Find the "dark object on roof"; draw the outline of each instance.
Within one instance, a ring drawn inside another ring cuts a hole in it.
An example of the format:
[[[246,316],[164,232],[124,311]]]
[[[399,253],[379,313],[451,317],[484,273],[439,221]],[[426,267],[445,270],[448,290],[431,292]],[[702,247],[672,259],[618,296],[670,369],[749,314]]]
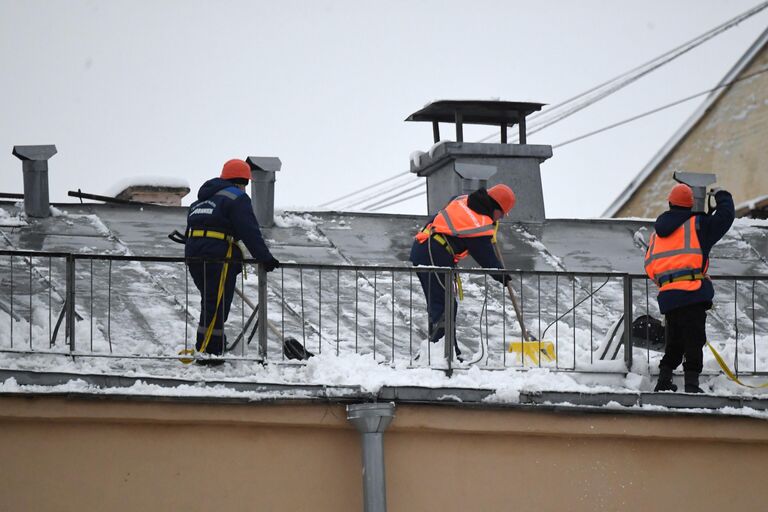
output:
[[[463,142],[463,124],[473,124],[499,126],[501,130],[501,143],[507,143],[506,127],[518,124],[520,131],[519,144],[526,144],[526,125],[525,120],[528,115],[541,109],[544,104],[536,103],[476,100],[442,100],[431,103],[420,110],[410,115],[405,121],[411,121],[432,122],[435,144],[440,141],[438,122],[456,123],[456,134],[457,142]]]
[[[768,195],[758,197],[744,202],[736,206],[736,210],[735,214],[737,218],[746,217],[757,219],[768,219]]]
[[[115,196],[116,198],[128,201],[154,204],[165,206],[181,206],[181,199],[190,192],[190,188],[185,186],[174,186],[148,185],[136,184],[127,187]]]
[[[12,154],[23,161],[39,160],[44,161],[49,159],[57,153],[55,145],[17,145],[13,147]]]
[[[108,196],[99,195],[86,193],[79,190],[77,191],[68,191],[68,196],[81,199],[81,204],[83,199],[87,199],[101,201],[107,203],[123,204],[144,206],[145,205],[149,205],[150,203],[141,202]]]

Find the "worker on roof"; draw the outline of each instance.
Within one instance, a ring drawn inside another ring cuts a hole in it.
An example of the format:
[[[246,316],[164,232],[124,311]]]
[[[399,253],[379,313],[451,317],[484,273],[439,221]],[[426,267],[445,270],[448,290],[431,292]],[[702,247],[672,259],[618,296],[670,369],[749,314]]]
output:
[[[187,218],[185,256],[189,259],[189,271],[201,295],[201,312],[197,334],[196,349],[201,354],[222,355],[226,344],[224,329],[234,294],[237,275],[241,273],[243,254],[237,242],[242,241],[253,259],[263,264],[266,271],[270,272],[279,266],[279,261],[271,254],[264,241],[248,195],[244,190],[251,178],[251,169],[244,160],[232,159],[224,164],[220,177],[207,180],[198,191],[198,200],[190,205]],[[200,364],[216,364],[222,361],[206,359],[197,359]]]
[[[728,231],[735,217],[734,203],[730,193],[718,188],[712,192],[716,201],[716,208],[708,214],[692,211],[694,203],[692,188],[682,183],[674,186],[668,195],[669,209],[657,218],[645,257],[645,271],[659,288],[658,301],[660,312],[665,315],[667,334],[665,352],[659,366],[659,377],[654,391],[676,391],[677,387],[672,381],[672,372],[683,362],[685,393],[701,393],[699,378],[703,364],[703,348],[706,342],[706,311],[712,307],[714,288],[707,274],[710,250]]]
[[[410,261],[415,265],[426,265],[446,267],[455,267],[459,261],[469,255],[483,268],[504,268],[494,252],[495,235],[498,225],[498,221],[514,207],[516,199],[513,190],[508,185],[500,184],[487,189],[481,188],[468,195],[462,195],[454,198],[430,220],[424,228],[417,233],[411,250]],[[428,308],[429,328],[429,341],[436,344],[445,334],[445,274],[434,272],[416,272],[425,294]],[[505,284],[510,278],[506,273],[491,274],[494,279]],[[461,354],[457,343],[455,348],[458,359]],[[455,301],[453,311],[455,320],[457,305]]]

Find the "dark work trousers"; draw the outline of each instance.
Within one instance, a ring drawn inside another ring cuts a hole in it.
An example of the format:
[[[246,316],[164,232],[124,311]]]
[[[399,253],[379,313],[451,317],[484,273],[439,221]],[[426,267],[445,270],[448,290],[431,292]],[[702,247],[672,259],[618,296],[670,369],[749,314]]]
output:
[[[666,315],[667,340],[664,355],[660,362],[660,366],[672,370],[676,369],[684,359],[683,367],[685,372],[701,373],[703,365],[703,348],[706,342],[706,311],[709,307],[709,303],[695,303],[669,311]]]
[[[445,334],[445,281],[447,277],[446,273],[430,272],[416,272],[424,292],[427,304],[429,324],[429,335],[431,343],[437,342]],[[432,244],[431,249],[432,253],[430,258],[428,242],[421,244],[415,241],[411,253],[411,261],[415,266],[422,265],[454,267],[453,257],[442,245],[430,240]],[[458,302],[454,299],[453,315],[454,321],[454,327],[458,306]],[[461,353],[456,344],[455,348],[457,355]]]
[[[189,271],[201,295],[201,311],[196,340],[196,349],[200,352],[209,325],[213,318],[216,306],[219,285],[223,262],[200,262],[196,261],[189,264]],[[226,337],[224,333],[224,325],[228,316],[234,293],[238,275],[243,267],[238,263],[230,263],[224,286],[224,291],[215,320],[215,324],[208,344],[205,353],[219,355],[223,354],[226,341]]]

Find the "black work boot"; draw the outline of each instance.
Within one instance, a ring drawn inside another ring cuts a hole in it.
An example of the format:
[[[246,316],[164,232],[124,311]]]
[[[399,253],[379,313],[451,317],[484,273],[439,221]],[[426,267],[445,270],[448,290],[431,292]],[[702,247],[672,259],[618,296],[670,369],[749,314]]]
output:
[[[685,389],[685,393],[705,393],[699,386],[699,373],[691,371],[686,371],[684,375]]]
[[[664,367],[659,367],[659,375],[657,383],[654,389],[655,392],[664,391],[671,391],[675,392],[678,388],[672,381],[672,369]]]

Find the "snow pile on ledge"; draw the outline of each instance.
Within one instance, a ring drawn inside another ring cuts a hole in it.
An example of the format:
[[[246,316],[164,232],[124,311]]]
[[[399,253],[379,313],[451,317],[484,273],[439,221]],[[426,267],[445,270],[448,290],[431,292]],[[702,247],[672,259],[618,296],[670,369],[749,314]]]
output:
[[[115,197],[129,187],[143,186],[152,187],[175,188],[185,188],[190,189],[189,182],[185,179],[175,176],[159,176],[150,175],[146,176],[134,176],[121,179],[105,190],[102,195]]]
[[[458,388],[489,391],[484,403],[496,405],[521,403],[521,393],[566,392],[585,394],[612,393],[617,395],[651,391],[653,382],[646,373],[587,375],[553,371],[543,368],[528,369],[484,370],[477,367],[458,368],[450,378],[441,370],[409,367],[405,364],[394,366],[377,362],[372,355],[349,355],[319,354],[304,364],[288,364],[274,363],[263,366],[252,361],[234,361],[218,367],[185,366],[170,360],[167,370],[173,368],[172,377],[190,382],[172,387],[142,382],[141,378],[152,378],[141,366],[120,373],[139,380],[129,387],[100,387],[76,378],[65,384],[55,386],[21,385],[13,377],[0,384],[0,393],[28,393],[55,394],[68,392],[101,395],[122,395],[199,398],[229,398],[253,400],[294,399],[310,398],[307,386],[327,386],[326,395],[343,394],[350,389],[358,389],[363,393],[377,393],[384,387],[416,387],[436,389]],[[702,384],[710,396],[734,397],[739,395],[761,397],[766,395],[758,391],[739,388],[724,376],[702,378]],[[48,362],[47,370],[67,373],[110,374],[108,362],[102,360],[94,363],[66,359]],[[251,383],[255,385],[297,386],[297,389],[235,390],[223,383]],[[768,412],[745,408],[737,414],[768,419]],[[721,410],[701,409],[702,414],[735,414]],[[460,397],[452,395],[447,391],[444,400],[460,401]],[[206,382],[218,382],[223,384],[204,386],[199,384]],[[656,407],[643,405],[634,407],[645,410]],[[26,359],[28,370],[35,366]],[[616,405],[624,411],[628,407]]]
[[[14,215],[2,208],[0,208],[0,226],[5,227],[18,227],[27,225],[23,212],[18,212]]]

